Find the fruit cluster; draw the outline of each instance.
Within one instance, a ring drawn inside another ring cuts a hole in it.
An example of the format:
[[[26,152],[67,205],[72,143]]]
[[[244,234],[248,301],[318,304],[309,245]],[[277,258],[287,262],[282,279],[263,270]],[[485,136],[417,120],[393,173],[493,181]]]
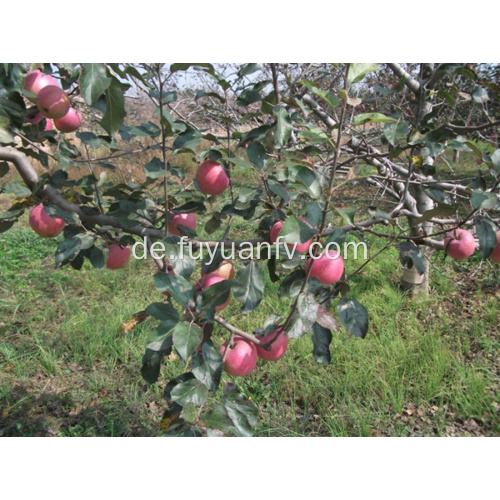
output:
[[[38,112],[34,115],[26,119],[26,123],[37,124],[46,119],[45,131],[51,130],[55,127],[59,131],[68,133],[76,131],[80,127],[82,118],[81,114],[72,106],[67,93],[58,86],[57,81],[53,76],[43,73],[40,69],[36,69],[26,75],[24,82],[24,89],[28,100],[37,105]]]

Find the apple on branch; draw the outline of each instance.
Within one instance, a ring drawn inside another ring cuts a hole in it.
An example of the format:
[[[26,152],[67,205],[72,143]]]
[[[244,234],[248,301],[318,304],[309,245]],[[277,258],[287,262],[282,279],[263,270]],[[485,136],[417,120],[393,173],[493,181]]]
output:
[[[201,191],[205,194],[215,195],[220,194],[229,186],[229,178],[223,167],[220,163],[211,160],[207,160],[200,164],[196,176],[196,181]]]
[[[251,342],[239,336],[235,336],[232,345],[230,341],[225,342],[220,348],[220,352],[224,358],[224,370],[231,375],[240,376],[245,376],[252,372],[256,366],[258,358],[256,346]]]
[[[468,258],[475,252],[476,244],[474,237],[469,231],[459,228],[457,228],[448,234],[444,241],[445,252],[452,258],[456,260],[463,260]]]
[[[32,209],[29,216],[29,223],[31,227],[39,236],[47,238],[55,237],[63,231],[65,223],[62,219],[51,217],[45,210],[43,204],[39,204]]]

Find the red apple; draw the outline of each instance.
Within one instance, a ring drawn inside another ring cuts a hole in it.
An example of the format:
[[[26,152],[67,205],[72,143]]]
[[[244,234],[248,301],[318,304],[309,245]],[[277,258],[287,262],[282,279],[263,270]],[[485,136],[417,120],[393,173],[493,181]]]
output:
[[[70,107],[68,112],[61,118],[55,120],[54,123],[56,128],[61,132],[70,133],[75,131],[79,128],[81,124],[82,116],[74,107]]]
[[[311,267],[310,277],[313,277],[319,280],[322,284],[329,285],[336,283],[341,279],[344,271],[344,262],[340,254],[333,250],[328,250],[328,252],[324,251],[317,260],[310,258],[307,262],[305,268],[307,273]]]
[[[285,354],[288,348],[289,340],[284,331],[280,329],[281,330],[277,338],[271,345],[271,351],[266,351],[263,347],[256,345],[257,352],[259,357],[266,360],[271,361],[276,361],[282,358]],[[276,330],[266,336],[259,336],[258,339],[263,342],[268,342],[273,339],[276,334],[279,330]]]
[[[231,348],[229,340],[223,344],[219,350],[223,357],[225,354],[224,366],[224,370],[231,375],[239,376],[243,376],[247,375],[253,371],[257,363],[258,357],[255,345],[241,337],[237,336],[234,339],[234,344]]]
[[[210,160],[208,160],[200,164],[196,176],[197,183],[201,191],[205,194],[216,195],[221,193],[229,186],[229,179],[223,167],[220,163]]]
[[[57,82],[56,79],[49,75],[45,74],[39,69],[35,69],[35,70],[27,74],[24,81],[24,89],[28,92],[35,95],[32,97],[27,97],[31,102],[36,103],[38,95],[41,89],[47,86],[57,86]]]
[[[271,229],[270,234],[270,239],[272,244],[275,243],[279,235],[284,224],[282,221],[277,221]],[[308,240],[306,243],[297,244],[296,250],[300,253],[304,253],[308,251],[312,240]],[[311,227],[307,220],[303,218],[299,219],[304,222]],[[292,243],[286,243],[289,247],[293,248],[294,244]]]
[[[458,228],[448,234],[444,241],[445,251],[450,257],[456,260],[463,260],[471,256],[474,252],[476,248],[476,245],[474,237],[469,231],[459,228]]]
[[[495,248],[489,258],[494,262],[496,263],[500,263],[500,231],[497,231],[496,234],[497,243]]]
[[[60,87],[54,85],[50,85],[41,89],[38,95],[37,105],[40,112],[46,117],[53,119],[59,119],[66,115],[70,108],[70,101],[67,95]]]
[[[29,223],[32,229],[41,237],[55,237],[61,233],[66,223],[61,219],[51,217],[45,210],[43,204],[39,204],[32,209],[29,216]]]
[[[168,229],[169,233],[176,235],[181,235],[178,225],[182,225],[194,230],[196,226],[196,215],[191,213],[186,214],[176,214],[172,216],[171,222],[168,223]]]
[[[227,280],[232,280],[235,275],[235,268],[232,262],[227,260],[223,260],[220,264],[218,268],[210,273],[211,274],[219,276]],[[204,278],[205,274],[202,269],[201,276]]]
[[[202,290],[206,290],[207,288],[220,282],[225,281],[222,277],[212,273],[209,273],[201,279],[198,285],[201,285]],[[225,303],[215,307],[216,312],[217,312],[227,307],[230,302],[231,298],[231,293]]]
[[[26,118],[26,123],[28,123],[36,125],[39,124],[44,118],[46,121],[45,127],[44,130],[46,131],[53,130],[54,126],[53,121],[47,118],[40,113],[37,113],[36,115],[30,118]]]
[[[108,247],[108,257],[106,267],[113,270],[122,268],[126,265],[129,260],[130,256],[130,247],[117,244],[111,244],[107,243],[104,245]]]

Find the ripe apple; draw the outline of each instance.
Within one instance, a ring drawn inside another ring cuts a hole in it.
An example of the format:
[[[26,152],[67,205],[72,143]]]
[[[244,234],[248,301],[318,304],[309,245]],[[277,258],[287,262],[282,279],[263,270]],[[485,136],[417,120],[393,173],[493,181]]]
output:
[[[40,112],[46,117],[53,119],[59,119],[66,115],[70,108],[70,101],[67,95],[60,87],[54,85],[50,85],[41,89],[38,95],[37,105]]]
[[[226,260],[222,260],[218,268],[210,273],[211,274],[219,276],[227,280],[232,280],[235,275],[235,268],[232,262]],[[201,274],[204,278],[205,274],[202,269]]]
[[[106,267],[113,270],[122,268],[126,265],[129,260],[130,256],[130,249],[129,245],[124,246],[117,244],[111,244],[107,243],[104,245],[108,247],[108,257]]]
[[[32,209],[29,216],[29,223],[31,227],[39,236],[48,238],[55,237],[61,233],[66,223],[62,219],[51,217],[45,210],[43,204],[39,204]]]
[[[172,217],[171,222],[168,222],[168,229],[169,233],[176,235],[181,235],[178,225],[182,225],[194,230],[196,226],[196,215],[191,213],[186,214],[174,214]]]
[[[340,254],[333,250],[324,251],[317,260],[310,258],[307,262],[305,268],[307,273],[311,267],[310,277],[313,277],[319,280],[322,284],[329,285],[338,282],[342,277],[344,270],[344,262]]]
[[[220,276],[216,275],[212,273],[210,273],[205,276],[201,278],[200,282],[198,282],[201,286],[202,290],[206,290],[207,288],[220,282],[226,280]],[[230,302],[231,298],[231,293],[230,293],[227,300],[222,305],[216,306],[215,310],[217,312],[227,307]]]
[[[223,167],[220,163],[210,160],[208,160],[200,164],[196,176],[197,183],[201,191],[205,194],[216,195],[221,193],[229,186],[229,179]]]
[[[444,241],[445,251],[451,258],[458,260],[463,260],[471,256],[474,252],[476,248],[476,245],[474,237],[469,231],[459,228],[458,228],[448,234]]]
[[[497,231],[496,234],[497,243],[495,248],[490,256],[491,260],[496,263],[500,263],[500,231]]]
[[[257,363],[258,357],[256,348],[254,344],[239,336],[234,336],[234,345],[230,347],[230,341],[225,342],[219,350],[223,357],[225,354],[224,366],[224,370],[231,375],[239,376],[243,376],[247,375],[253,371]]]
[[[27,123],[35,125],[39,124],[45,118],[46,122],[44,130],[46,131],[53,130],[54,126],[53,121],[47,118],[40,113],[37,113],[36,115],[30,118],[26,118],[26,123]]]
[[[272,244],[275,243],[279,235],[284,224],[282,221],[277,221],[271,229],[270,234],[270,239]],[[297,244],[296,250],[300,253],[304,253],[308,251],[312,240],[308,240],[306,243]],[[310,226],[310,225],[306,219],[300,217],[300,220],[304,222]],[[293,248],[294,244],[292,243],[286,243],[289,247]]]
[[[28,92],[35,95],[32,97],[27,97],[31,102],[36,103],[38,95],[41,89],[47,86],[57,86],[57,83],[56,79],[49,75],[45,74],[39,69],[35,69],[34,71],[28,73],[24,81],[24,89]]]
[[[271,361],[276,361],[284,356],[288,348],[289,340],[282,328],[277,338],[271,345],[271,351],[266,351],[262,346],[256,345],[257,352],[259,357],[266,360]],[[276,330],[266,336],[259,336],[258,339],[263,342],[268,342],[273,339],[276,334],[279,330]]]
[[[79,128],[81,124],[82,116],[74,107],[70,107],[68,112],[61,118],[55,120],[54,123],[56,128],[61,132],[70,133],[75,131]]]

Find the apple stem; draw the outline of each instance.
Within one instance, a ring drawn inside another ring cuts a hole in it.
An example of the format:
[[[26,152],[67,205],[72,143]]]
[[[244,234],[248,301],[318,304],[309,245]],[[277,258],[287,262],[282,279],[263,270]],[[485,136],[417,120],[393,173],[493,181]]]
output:
[[[258,339],[253,335],[241,330],[227,322],[223,318],[219,316],[215,315],[213,320],[215,321],[225,328],[232,334],[232,339],[236,335],[240,336],[258,345],[267,351],[271,350],[270,342],[263,342]]]

